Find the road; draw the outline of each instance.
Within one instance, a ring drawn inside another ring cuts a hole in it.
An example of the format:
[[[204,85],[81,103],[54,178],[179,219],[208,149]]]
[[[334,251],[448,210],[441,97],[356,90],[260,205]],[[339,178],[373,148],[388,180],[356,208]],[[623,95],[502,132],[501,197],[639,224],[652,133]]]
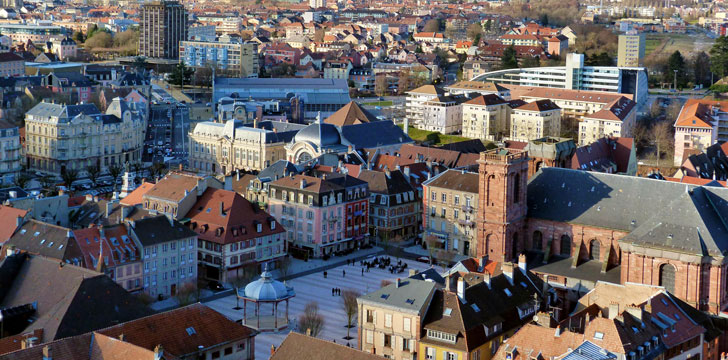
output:
[[[190,129],[189,112],[189,108],[184,104],[154,105],[150,112],[150,118],[148,122],[148,135],[145,141],[145,161],[154,162],[163,162],[171,157],[185,161],[188,155],[188,150],[187,146],[188,142],[187,135]],[[150,154],[149,149],[153,152]]]

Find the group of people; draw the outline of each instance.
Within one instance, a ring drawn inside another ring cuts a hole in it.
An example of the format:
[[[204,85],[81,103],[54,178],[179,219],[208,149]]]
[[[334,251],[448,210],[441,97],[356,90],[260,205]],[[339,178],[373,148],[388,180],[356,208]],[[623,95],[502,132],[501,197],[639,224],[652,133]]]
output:
[[[339,288],[334,287],[333,289],[332,287],[332,296],[341,296],[341,289]]]

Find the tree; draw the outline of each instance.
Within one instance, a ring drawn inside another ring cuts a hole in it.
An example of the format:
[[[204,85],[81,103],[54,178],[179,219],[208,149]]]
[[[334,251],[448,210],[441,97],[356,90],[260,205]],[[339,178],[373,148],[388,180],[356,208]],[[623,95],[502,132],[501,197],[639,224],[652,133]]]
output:
[[[324,41],[325,33],[326,35],[326,30],[323,28],[319,28],[315,30],[314,37],[314,41],[320,43]]]
[[[492,23],[491,19],[487,19],[485,23],[484,28],[486,32],[490,32],[492,27]]]
[[[712,72],[719,76],[720,80],[728,74],[728,37],[724,36],[721,36],[717,38],[710,51],[711,68]]]
[[[521,65],[522,68],[525,68],[540,67],[540,58],[536,57],[527,56],[523,58]]]
[[[691,64],[693,71],[693,80],[694,84],[699,85],[703,85],[704,87],[708,87],[713,84],[711,84],[711,59],[706,53],[701,51],[693,56],[691,60]]]
[[[663,75],[663,81],[666,82],[672,83],[676,81],[677,83],[677,87],[682,88],[686,85],[685,66],[685,61],[680,51],[676,50],[669,57],[666,70]]]
[[[398,95],[403,96],[404,96],[406,91],[408,91],[410,87],[412,82],[410,70],[409,69],[405,69],[401,71],[400,72],[398,82],[397,91]]]
[[[157,178],[162,176],[166,171],[166,167],[164,163],[154,162],[148,169],[150,176],[156,182]]]
[[[100,174],[100,170],[99,166],[95,165],[90,165],[86,167],[86,172],[90,181],[91,181],[94,187],[97,185],[97,181]]]
[[[545,14],[541,14],[540,19],[541,25],[546,26],[550,25],[549,24],[549,21],[548,14],[544,13]]]
[[[236,296],[236,306],[232,309],[238,310],[242,308],[239,305],[239,298],[237,295],[240,291],[240,289],[244,288],[253,278],[255,273],[251,271],[246,268],[244,268],[242,273],[237,272],[236,276],[232,277],[231,282],[235,290]]]
[[[202,67],[195,69],[193,77],[192,82],[195,86],[212,88],[212,76],[213,72],[212,67]],[[210,65],[213,66],[215,65]]]
[[[170,75],[170,82],[174,85],[181,87],[186,83],[190,83],[190,78],[194,72],[194,70],[187,67],[184,62],[180,62],[174,69]]]
[[[62,178],[65,185],[69,191],[71,191],[73,182],[75,182],[78,178],[78,171],[74,169],[70,169],[66,168],[61,173],[61,178]]]
[[[198,300],[198,290],[194,283],[185,283],[177,290],[176,297],[178,301],[180,306],[185,306],[193,303]]]
[[[44,175],[38,179],[40,183],[42,188],[46,190],[56,190],[52,188],[55,183],[54,179],[52,176],[48,175]]]
[[[116,184],[117,180],[121,174],[122,170],[121,166],[115,163],[111,164],[108,168],[109,175],[112,177],[112,181],[114,182],[114,189],[116,189]]]
[[[466,34],[468,38],[474,41],[475,44],[475,38],[479,38],[483,31],[481,24],[476,22],[469,25],[466,30]]]
[[[425,24],[423,28],[423,32],[438,32],[440,29],[440,21],[437,19],[429,19]]]
[[[13,184],[21,188],[25,188],[25,187],[31,179],[30,176],[24,173],[21,173],[14,177]]]
[[[89,36],[84,44],[85,48],[89,49],[106,48],[111,48],[113,44],[113,40],[111,34],[105,31],[99,31],[94,34]]]
[[[352,338],[350,335],[350,330],[354,325],[354,319],[356,319],[358,310],[357,298],[360,296],[360,293],[354,290],[348,289],[342,291],[341,297],[342,299],[342,306],[347,318],[347,334],[344,340],[351,340]]]
[[[374,90],[376,95],[381,96],[383,96],[387,94],[388,86],[387,75],[385,74],[380,74],[375,76],[375,85]]]
[[[662,121],[653,125],[649,133],[649,139],[655,147],[656,162],[658,167],[664,151],[669,156],[674,146],[674,139],[672,121]],[[667,157],[671,159],[671,156]]]
[[[518,68],[517,54],[514,46],[510,44],[503,52],[501,59],[501,69],[506,70],[504,69],[509,69]]]
[[[141,56],[138,56],[134,58],[133,66],[137,72],[145,71],[143,70],[146,68],[147,62],[145,57]]]
[[[72,37],[72,39],[79,45],[85,42],[85,38],[83,34],[79,31],[75,31]]]
[[[134,30],[130,28],[122,32],[116,34],[113,39],[113,45],[118,48],[132,46],[136,47],[139,41],[139,31]]]
[[[595,54],[585,56],[585,65],[592,66],[613,66],[613,58],[606,52],[602,52],[600,53],[593,53]]]
[[[286,278],[290,273],[292,262],[292,260],[289,255],[285,255],[287,256],[282,257],[279,262],[278,265],[278,269],[281,279],[285,280]]]
[[[434,235],[427,235],[425,238],[425,243],[429,254],[430,262],[431,266],[434,262],[435,255],[436,253],[437,247],[439,244],[439,239]]]
[[[305,307],[303,313],[299,318],[299,329],[313,337],[317,337],[323,329],[324,324],[324,320],[323,315],[319,314],[319,310],[318,303],[314,301],[315,302],[309,302]]]

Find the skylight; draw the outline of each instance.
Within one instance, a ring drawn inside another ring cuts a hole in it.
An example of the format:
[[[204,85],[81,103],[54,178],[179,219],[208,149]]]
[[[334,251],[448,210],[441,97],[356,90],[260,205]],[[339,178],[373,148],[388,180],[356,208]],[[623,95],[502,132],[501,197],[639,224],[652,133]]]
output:
[[[507,296],[510,297],[512,296],[512,294],[509,289],[505,288],[504,291]]]
[[[196,334],[196,332],[194,328],[192,327],[188,327],[187,329],[186,327],[186,331],[191,337],[191,335]]]
[[[450,308],[445,308],[443,312],[443,315],[448,316],[450,316],[452,312],[452,309]]]
[[[475,303],[471,304],[472,309],[476,312],[479,312],[480,311],[479,307],[475,304],[473,304]]]
[[[602,332],[598,332],[598,331],[594,333],[594,339],[596,339],[600,340],[604,338],[604,334]]]

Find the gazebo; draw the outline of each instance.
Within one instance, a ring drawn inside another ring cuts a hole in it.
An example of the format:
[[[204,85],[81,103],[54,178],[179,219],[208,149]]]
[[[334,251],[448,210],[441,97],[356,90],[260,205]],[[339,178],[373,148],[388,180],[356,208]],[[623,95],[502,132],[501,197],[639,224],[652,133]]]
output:
[[[288,317],[289,313],[289,300],[295,296],[295,291],[284,283],[274,280],[268,271],[266,266],[259,279],[250,283],[243,289],[238,290],[237,297],[243,300],[243,315],[242,324],[262,332],[269,331],[279,331],[288,327],[289,321]],[[278,304],[285,301],[285,317],[280,317],[278,313]],[[247,302],[251,302],[255,304],[254,314],[248,318],[247,307]],[[271,307],[269,316],[267,309],[264,314],[263,309],[267,305]]]

